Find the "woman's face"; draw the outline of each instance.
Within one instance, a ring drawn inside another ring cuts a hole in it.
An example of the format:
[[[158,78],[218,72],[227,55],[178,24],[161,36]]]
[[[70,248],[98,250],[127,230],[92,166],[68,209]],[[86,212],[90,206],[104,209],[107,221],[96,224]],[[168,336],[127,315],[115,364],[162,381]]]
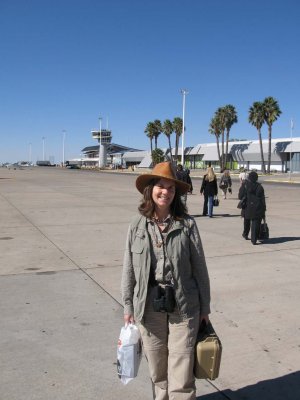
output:
[[[153,188],[152,194],[152,198],[157,208],[163,211],[169,211],[171,205],[174,198],[176,189],[175,190],[175,185],[171,180],[165,179],[160,179],[155,185]]]

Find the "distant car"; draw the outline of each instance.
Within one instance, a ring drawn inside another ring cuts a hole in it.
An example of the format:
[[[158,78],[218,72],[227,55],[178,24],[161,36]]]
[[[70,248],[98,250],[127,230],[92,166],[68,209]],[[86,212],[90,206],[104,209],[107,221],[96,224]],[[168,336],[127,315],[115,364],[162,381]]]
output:
[[[71,164],[65,166],[67,167],[65,168],[70,169],[81,169],[79,165],[75,164],[73,164],[69,165]]]
[[[4,165],[7,167],[5,168],[11,169],[15,169],[13,170],[20,169],[24,169],[17,163],[11,163],[13,164],[8,164]]]
[[[24,167],[30,167],[34,165],[30,162],[24,161],[19,161],[18,164],[19,166]]]

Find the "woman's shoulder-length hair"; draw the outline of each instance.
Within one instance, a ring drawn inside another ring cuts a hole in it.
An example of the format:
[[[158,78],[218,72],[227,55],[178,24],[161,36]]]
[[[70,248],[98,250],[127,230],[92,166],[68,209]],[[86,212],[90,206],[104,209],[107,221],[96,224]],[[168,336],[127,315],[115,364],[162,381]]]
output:
[[[145,188],[143,192],[143,196],[140,204],[138,208],[139,212],[145,217],[152,218],[154,214],[155,208],[155,204],[152,198],[152,194],[153,188],[157,183],[161,179],[153,179]],[[170,213],[174,219],[179,220],[183,218],[186,213],[187,215],[187,209],[186,205],[182,202],[181,197],[175,185],[175,193],[174,198],[170,206]]]
[[[214,180],[216,177],[216,176],[212,167],[209,167],[207,170],[207,174],[205,175],[205,179],[210,182]]]

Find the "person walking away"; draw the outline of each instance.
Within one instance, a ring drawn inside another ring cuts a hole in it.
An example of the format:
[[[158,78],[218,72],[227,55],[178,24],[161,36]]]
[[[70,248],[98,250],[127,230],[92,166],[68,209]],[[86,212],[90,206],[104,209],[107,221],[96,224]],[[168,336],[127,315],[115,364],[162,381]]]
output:
[[[224,200],[225,198],[226,200],[227,190],[230,194],[232,190],[231,188],[232,186],[232,181],[231,179],[229,170],[224,170],[224,171],[221,177],[219,187],[221,189],[223,196]]]
[[[242,185],[244,181],[248,179],[248,175],[247,170],[246,168],[242,168],[242,170],[240,174],[239,175],[240,184]]]
[[[192,194],[193,190],[193,186],[190,174],[190,170],[188,169],[186,169],[187,178],[187,182],[190,186],[190,188],[188,192],[188,193]]]
[[[241,215],[244,219],[244,227],[242,235],[244,239],[249,240],[248,236],[251,228],[251,241],[253,245],[256,245],[259,235],[260,227],[262,219],[265,217],[266,207],[265,197],[264,190],[263,186],[257,182],[258,178],[258,174],[254,171],[251,171],[248,176],[248,179],[244,181],[241,187],[240,187],[238,196],[239,200],[246,198],[246,207],[241,211]]]
[[[178,163],[176,171],[176,176],[178,180],[186,183],[190,183],[188,181],[188,175],[186,171],[182,169],[184,168],[183,167],[180,163],[179,165]],[[187,197],[187,192],[183,195],[182,196],[182,200],[186,205]]]
[[[203,214],[205,216],[208,214],[211,219],[213,216],[213,202],[214,198],[218,193],[217,180],[216,176],[212,167],[208,167],[207,169],[207,173],[204,175],[200,191],[201,196],[202,194],[204,195]]]
[[[199,325],[204,319],[207,323],[210,310],[210,283],[204,253],[198,229],[194,219],[187,212],[186,206],[181,202],[181,195],[189,190],[189,184],[178,180],[170,162],[156,164],[151,174],[140,175],[136,181],[136,187],[143,196],[139,208],[139,213],[130,224],[127,237],[122,276],[122,298],[124,306],[124,320],[126,324],[136,322],[141,334],[144,352],[147,360],[156,400],[196,400],[195,378],[193,374],[195,346]]]

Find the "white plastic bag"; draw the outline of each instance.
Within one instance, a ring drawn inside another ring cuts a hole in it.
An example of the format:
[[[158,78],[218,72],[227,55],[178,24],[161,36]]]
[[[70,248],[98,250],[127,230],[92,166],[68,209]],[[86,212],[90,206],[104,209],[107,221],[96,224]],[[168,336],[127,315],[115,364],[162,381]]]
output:
[[[118,342],[117,357],[117,363],[118,375],[122,383],[126,384],[130,381],[137,376],[142,354],[141,341],[140,333],[136,325],[132,324],[126,324],[121,330]]]

